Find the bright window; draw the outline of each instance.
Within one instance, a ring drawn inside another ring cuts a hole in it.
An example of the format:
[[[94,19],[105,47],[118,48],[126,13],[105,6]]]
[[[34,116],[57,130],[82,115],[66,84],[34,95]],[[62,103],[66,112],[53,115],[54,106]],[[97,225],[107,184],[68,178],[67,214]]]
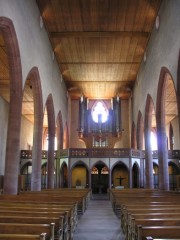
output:
[[[155,133],[153,132],[151,132],[151,146],[152,150],[157,150],[157,138]]]
[[[97,123],[99,122],[99,118],[102,123],[103,123],[107,121],[109,113],[108,114],[108,109],[104,105],[103,103],[99,101],[99,103],[98,101],[92,109],[92,113],[91,111],[93,121]]]

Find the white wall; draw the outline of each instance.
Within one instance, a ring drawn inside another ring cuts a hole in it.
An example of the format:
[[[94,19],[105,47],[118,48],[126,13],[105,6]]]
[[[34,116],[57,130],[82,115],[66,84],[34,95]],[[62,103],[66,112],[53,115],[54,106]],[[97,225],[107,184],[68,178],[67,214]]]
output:
[[[163,0],[162,3],[159,14],[160,20],[160,26],[157,31],[154,27],[149,43],[146,53],[147,58],[146,62],[142,62],[141,66],[134,89],[133,96],[133,119],[136,124],[137,122],[137,115],[139,110],[142,112],[144,120],[144,114],[147,94],[150,94],[153,99],[156,108],[157,89],[160,72],[163,66],[169,69],[172,75],[176,89],[177,83],[177,72],[178,58],[180,46],[180,0]]]
[[[13,23],[17,37],[18,41],[21,59],[22,68],[23,84],[23,89],[28,74],[33,67],[37,67],[40,75],[42,89],[43,103],[45,107],[45,105],[48,95],[52,93],[55,112],[55,119],[57,118],[57,114],[61,111],[63,124],[67,121],[67,90],[64,82],[60,73],[59,68],[56,61],[52,56],[53,50],[50,44],[48,36],[46,31],[44,27],[40,29],[40,13],[35,0],[0,0],[0,17],[6,17],[10,19]],[[4,167],[6,147],[6,140],[8,117],[8,103],[6,103],[0,98],[0,134],[1,138],[0,147],[0,175],[4,173]],[[27,144],[31,144],[32,142],[33,127],[32,124],[23,118],[22,120],[21,135],[21,149],[27,149]]]

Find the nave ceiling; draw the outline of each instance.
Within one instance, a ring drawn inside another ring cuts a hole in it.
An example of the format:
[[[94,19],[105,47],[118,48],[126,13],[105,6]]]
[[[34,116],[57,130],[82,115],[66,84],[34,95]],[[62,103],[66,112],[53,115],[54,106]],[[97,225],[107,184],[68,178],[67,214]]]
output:
[[[123,99],[127,99],[131,96],[141,62],[143,59],[153,26],[155,22],[161,2],[161,0],[36,0],[38,6],[42,17],[43,22],[48,34],[51,45],[57,61],[59,65],[60,71],[67,87],[68,92],[72,98],[76,99],[83,95],[88,98],[105,99],[109,99],[118,95]],[[9,67],[6,48],[1,32],[0,33],[0,95],[9,103],[9,87],[10,83],[9,76]],[[32,90],[28,81],[27,82],[24,93],[22,114],[28,119],[33,122],[33,115],[34,111]],[[171,85],[170,87],[167,94],[168,100],[166,103],[166,122],[172,120],[177,113],[177,110],[174,101],[176,97]],[[47,126],[47,119],[43,124]]]

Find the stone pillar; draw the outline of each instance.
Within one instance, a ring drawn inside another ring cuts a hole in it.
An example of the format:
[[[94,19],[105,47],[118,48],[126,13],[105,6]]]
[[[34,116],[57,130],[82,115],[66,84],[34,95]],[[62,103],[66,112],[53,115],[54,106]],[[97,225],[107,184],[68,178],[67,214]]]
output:
[[[144,188],[144,181],[145,177],[144,176],[144,159],[141,158],[140,161],[140,188]]]
[[[132,186],[132,160],[133,159],[129,158],[129,187],[131,190]]]
[[[43,119],[42,121],[37,120],[34,124],[33,142],[32,157],[32,167],[31,184],[31,190],[34,191],[40,191],[41,189],[41,169],[42,151],[42,131]]]
[[[145,129],[145,164],[146,180],[146,188],[153,189],[154,187],[153,169],[153,161],[152,157],[151,140],[151,132],[149,128],[147,129]]]
[[[56,188],[60,188],[60,160],[58,157],[56,160]]]
[[[7,51],[8,61],[9,65],[10,83],[9,89],[10,91],[10,101],[9,108],[8,127],[7,133],[6,152],[5,162],[4,183],[4,194],[17,194],[18,190],[18,172],[19,168],[20,148],[20,131],[21,125],[22,103],[22,76],[21,61],[21,57],[19,49],[18,41],[14,27],[13,22],[5,17],[0,17],[0,23],[1,33],[3,36]]]
[[[55,135],[54,131],[49,131],[48,134],[48,140],[49,138],[48,145],[48,157],[47,166],[48,164],[47,171],[47,188],[52,188],[50,189],[54,188],[54,169],[55,171],[54,164],[54,145]]]
[[[159,172],[159,189],[164,190],[169,190],[169,180],[168,163],[168,156],[167,143],[167,139],[166,134],[165,127],[162,127],[157,129],[158,143],[158,154]]]
[[[87,187],[91,188],[91,169],[89,167],[89,186]]]
[[[111,171],[110,158],[109,160],[109,189],[113,188],[112,187],[112,181],[111,178],[112,180]]]
[[[68,166],[68,188],[71,188],[72,186],[72,182],[71,173],[72,175],[71,168],[71,160],[69,157]]]
[[[5,170],[4,179],[4,193],[7,194],[17,194],[18,190],[18,176],[20,152],[20,136],[21,116],[21,106],[18,95],[16,99],[16,96],[10,103],[9,115],[8,126],[7,138],[6,149]]]

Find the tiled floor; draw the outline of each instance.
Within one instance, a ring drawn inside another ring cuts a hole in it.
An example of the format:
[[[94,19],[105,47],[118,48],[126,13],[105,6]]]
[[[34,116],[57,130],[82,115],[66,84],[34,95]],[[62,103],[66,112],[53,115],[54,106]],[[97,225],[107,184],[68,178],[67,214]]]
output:
[[[83,216],[79,219],[77,228],[76,229],[73,240],[125,240],[124,236],[120,227],[120,221],[116,216],[113,211],[112,208],[110,201],[106,199],[100,200],[102,199],[94,197],[92,198],[94,199],[90,200],[88,208],[85,212]]]

